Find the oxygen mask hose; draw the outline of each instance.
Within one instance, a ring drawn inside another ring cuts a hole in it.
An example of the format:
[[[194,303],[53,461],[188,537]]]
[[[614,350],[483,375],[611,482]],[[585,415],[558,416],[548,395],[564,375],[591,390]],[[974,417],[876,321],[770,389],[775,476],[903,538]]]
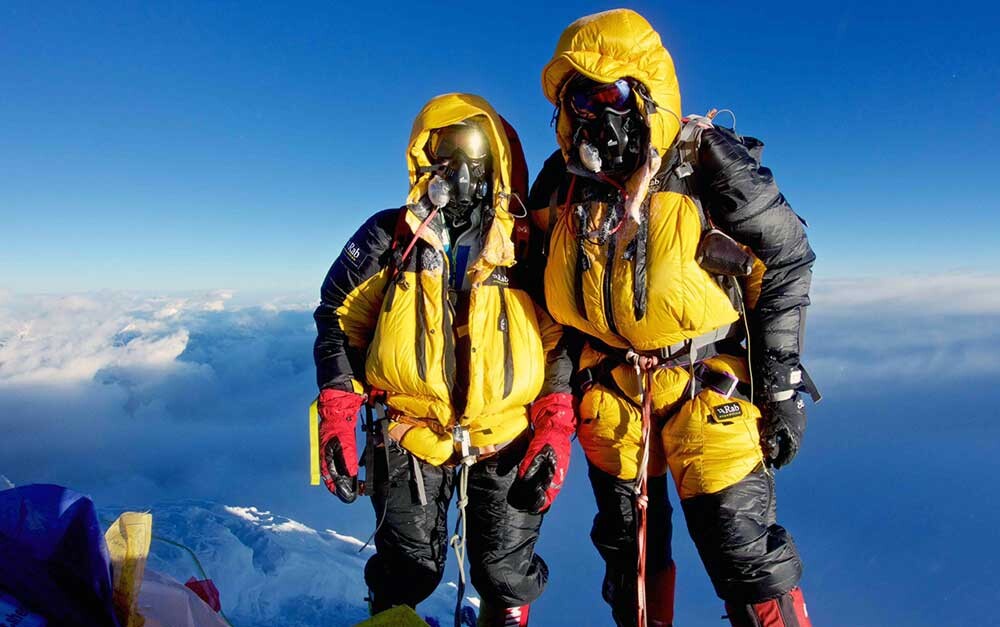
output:
[[[427,195],[429,200],[434,207],[439,209],[447,205],[451,199],[451,186],[448,181],[439,174],[435,174],[432,178],[428,185],[428,190]]]

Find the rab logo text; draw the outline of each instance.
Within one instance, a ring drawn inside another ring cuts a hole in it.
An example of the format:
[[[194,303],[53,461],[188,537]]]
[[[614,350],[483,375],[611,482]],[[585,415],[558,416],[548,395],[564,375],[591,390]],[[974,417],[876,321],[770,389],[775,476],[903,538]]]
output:
[[[362,252],[359,246],[352,241],[349,241],[346,245],[343,252],[345,258],[348,260],[357,268],[362,255]]]
[[[739,403],[733,402],[713,407],[712,421],[726,424],[743,415],[742,409]]]

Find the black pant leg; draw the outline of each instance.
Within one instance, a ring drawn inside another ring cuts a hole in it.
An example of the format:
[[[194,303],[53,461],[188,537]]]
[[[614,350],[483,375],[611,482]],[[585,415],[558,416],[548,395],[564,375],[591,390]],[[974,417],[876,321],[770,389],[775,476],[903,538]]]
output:
[[[419,462],[427,499],[426,505],[420,504],[414,480],[413,464],[414,458],[394,441],[390,441],[385,449],[379,448],[376,453],[376,478],[371,500],[375,511],[377,528],[375,535],[376,554],[366,563],[365,580],[373,595],[373,608],[377,612],[395,605],[405,604],[414,607],[436,589],[442,578],[447,556],[447,510],[453,487],[453,470]]]
[[[751,604],[779,597],[789,592],[798,584],[802,571],[802,564],[791,536],[775,520],[775,493],[772,475],[758,469],[735,484],[717,493],[697,496],[681,501],[688,528],[719,597],[732,604]]]
[[[611,607],[614,620],[619,627],[630,627],[637,623],[637,568],[638,562],[635,509],[634,481],[619,479],[590,464],[589,475],[598,510],[592,527],[591,538],[606,565],[602,596]],[[671,544],[672,528],[671,518],[672,510],[668,496],[665,476],[649,478],[647,488],[649,503],[647,511],[647,580],[654,579],[655,574],[670,568],[672,564]]]
[[[526,432],[492,458],[478,462],[470,468],[468,516],[468,551],[470,563],[470,579],[486,605],[493,607],[516,607],[529,604],[538,598],[544,590],[548,577],[547,565],[534,551],[544,515],[516,509],[508,503],[507,497],[511,486],[517,475],[518,466],[526,451],[530,434]]]

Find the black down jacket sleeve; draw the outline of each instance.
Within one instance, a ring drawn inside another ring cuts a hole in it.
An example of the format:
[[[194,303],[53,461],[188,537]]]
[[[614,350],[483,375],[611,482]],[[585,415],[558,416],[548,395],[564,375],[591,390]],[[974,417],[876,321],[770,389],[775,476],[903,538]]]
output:
[[[566,168],[565,161],[560,150],[556,150],[545,161],[542,169],[532,184],[528,197],[527,207],[530,212],[548,208],[551,201],[552,193],[563,185],[566,179]]]
[[[762,394],[770,395],[797,387],[805,323],[805,309],[809,302],[811,269],[815,256],[808,242],[803,223],[780,192],[769,169],[760,165],[759,156],[764,144],[751,138],[740,138],[727,129],[711,128],[703,131],[698,156],[699,163],[698,174],[702,201],[715,226],[750,248],[766,267],[756,306],[749,314],[751,350],[754,372],[764,385]]]
[[[574,370],[574,364],[569,351],[570,341],[574,336],[569,327],[564,327],[556,322],[549,313],[545,302],[544,291],[544,258],[540,252],[540,244],[533,244],[533,251],[530,262],[524,265],[525,274],[529,274],[532,280],[527,282],[528,291],[535,303],[546,361],[544,382],[539,397],[554,393],[572,393],[571,380]],[[532,237],[533,241],[540,238],[544,235],[536,230]]]
[[[391,245],[399,209],[392,209],[376,213],[352,236],[329,270],[321,289],[321,301],[314,314],[317,330],[317,337],[314,344],[314,357],[317,373],[317,383],[320,388],[334,388],[346,391],[355,391],[352,380],[360,380],[363,369],[363,349],[370,340],[380,312],[386,278],[382,271],[389,265]]]

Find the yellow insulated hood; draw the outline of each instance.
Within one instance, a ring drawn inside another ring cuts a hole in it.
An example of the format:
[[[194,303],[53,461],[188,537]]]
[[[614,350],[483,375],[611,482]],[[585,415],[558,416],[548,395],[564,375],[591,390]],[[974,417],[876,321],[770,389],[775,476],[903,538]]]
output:
[[[662,43],[659,35],[641,15],[629,9],[615,9],[580,18],[567,27],[560,37],[552,58],[542,71],[542,83],[545,96],[553,104],[558,105],[564,83],[576,72],[600,83],[609,83],[624,77],[630,77],[644,84],[657,107],[655,113],[647,114],[652,145],[663,155],[673,142],[680,128],[679,118],[681,109],[679,88],[672,58]],[[558,139],[565,155],[571,147],[571,122],[566,111],[561,111],[557,128]],[[644,103],[639,98],[639,107],[644,109]]]
[[[487,277],[493,266],[509,266],[514,264],[514,248],[510,238],[515,221],[509,212],[513,159],[510,145],[500,116],[485,99],[472,94],[450,93],[434,97],[422,108],[413,123],[407,153],[410,188],[406,202],[411,208],[417,206],[426,192],[432,173],[420,173],[422,169],[432,165],[425,150],[432,130],[446,127],[470,119],[480,125],[490,142],[494,217],[480,256],[472,269],[476,276]],[[406,220],[415,231],[421,219],[411,211]],[[433,245],[441,247],[432,234],[427,240]]]

